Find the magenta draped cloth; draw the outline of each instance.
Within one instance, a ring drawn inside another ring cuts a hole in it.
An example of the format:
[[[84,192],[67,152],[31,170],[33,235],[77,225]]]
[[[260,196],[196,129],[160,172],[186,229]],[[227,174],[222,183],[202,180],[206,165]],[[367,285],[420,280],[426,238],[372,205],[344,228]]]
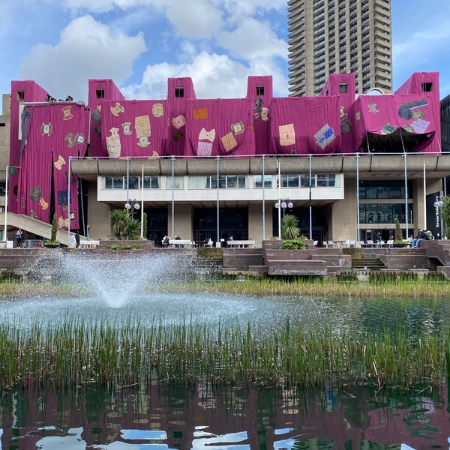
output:
[[[356,101],[353,108],[353,112],[355,144],[360,150],[367,139],[367,133],[378,135],[388,135],[399,131],[404,135],[412,134],[423,135],[424,139],[413,149],[407,149],[410,151],[417,151],[426,150],[433,138],[436,130],[433,110],[428,99],[422,94],[418,94],[402,95],[395,94],[391,95],[381,95],[377,96],[361,95]]]
[[[255,155],[255,145],[253,119],[253,101],[249,98],[244,99],[191,100],[186,102],[186,127],[187,131],[186,154],[192,156],[208,157],[213,156],[240,156]]]
[[[339,96],[330,96],[328,97],[301,97],[273,99],[271,106],[271,134],[276,154],[297,154],[301,155],[312,154],[332,154],[340,150],[341,144],[341,125],[339,111]]]
[[[68,173],[68,163],[70,157],[85,156],[89,132],[90,110],[82,104],[59,102],[37,105],[29,105],[25,108],[31,112],[31,120],[29,130],[20,163],[21,170],[19,177],[18,193],[19,207],[18,212],[45,222],[50,223],[52,218],[50,217],[51,197],[52,193],[59,229],[66,229],[70,219],[70,228],[79,229],[78,186],[78,178]],[[70,203],[68,191],[68,180],[70,176]]]
[[[102,101],[102,140],[110,158],[162,156],[167,154],[169,134],[169,124],[170,112],[166,100],[144,101],[134,100],[136,101]]]

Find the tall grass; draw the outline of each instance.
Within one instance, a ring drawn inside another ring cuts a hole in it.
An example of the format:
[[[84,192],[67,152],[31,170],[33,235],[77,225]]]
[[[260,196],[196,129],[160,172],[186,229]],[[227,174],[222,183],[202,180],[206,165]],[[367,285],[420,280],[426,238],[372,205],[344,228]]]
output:
[[[165,383],[173,385],[194,385],[199,379],[215,386],[233,385],[280,386],[342,386],[350,384],[372,385],[380,389],[387,386],[398,386],[407,389],[422,385],[435,385],[441,383],[449,374],[450,329],[440,336],[435,335],[412,339],[405,331],[385,332],[378,335],[337,335],[330,329],[305,332],[300,326],[287,320],[283,327],[267,329],[261,324],[249,324],[243,328],[235,324],[221,324],[213,328],[201,323],[186,320],[180,325],[168,325],[156,320],[144,326],[136,317],[113,321],[99,320],[89,322],[68,314],[60,324],[35,323],[30,329],[24,329],[18,322],[0,324],[0,388],[7,389],[16,386],[71,386],[87,384],[107,385],[114,387],[134,384]]]

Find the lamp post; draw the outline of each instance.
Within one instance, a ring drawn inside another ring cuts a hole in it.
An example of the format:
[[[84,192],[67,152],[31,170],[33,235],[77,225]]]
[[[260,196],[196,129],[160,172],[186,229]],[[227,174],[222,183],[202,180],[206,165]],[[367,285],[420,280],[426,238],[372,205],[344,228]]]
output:
[[[275,208],[279,209],[278,210],[279,224],[279,239],[281,239],[281,215],[284,219],[286,208],[292,209],[293,208],[293,204],[290,200],[289,198],[283,199],[279,198],[279,201],[275,204]],[[281,212],[282,209],[282,214]]]
[[[131,216],[133,218],[134,211],[136,210],[136,211],[140,209],[140,206],[137,200],[135,199],[129,199],[125,205],[125,208]]]

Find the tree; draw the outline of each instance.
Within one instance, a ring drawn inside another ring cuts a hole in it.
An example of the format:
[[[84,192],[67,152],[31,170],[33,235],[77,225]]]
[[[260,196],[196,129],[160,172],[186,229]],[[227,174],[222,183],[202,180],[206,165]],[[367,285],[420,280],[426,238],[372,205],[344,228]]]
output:
[[[111,222],[113,231],[118,239],[122,239],[122,235],[128,219],[128,212],[124,209],[112,209],[109,215]]]
[[[116,235],[119,240],[134,240],[139,238],[140,234],[140,221],[133,219],[129,212],[125,209],[123,210],[119,209],[115,209],[110,212],[110,218],[112,226],[113,231]]]
[[[281,238],[287,240],[291,240],[296,238],[300,235],[300,230],[298,224],[298,219],[294,215],[288,214],[283,217],[281,224]]]
[[[400,224],[397,213],[395,216],[395,240],[398,241],[402,241],[403,239],[403,235],[400,226]]]
[[[442,197],[443,204],[440,208],[440,212],[444,225],[444,236],[448,238],[450,237],[450,197],[444,197],[443,199]]]
[[[52,243],[56,243],[57,229],[57,217],[56,212],[53,216],[52,222],[51,235],[51,239],[50,239]]]
[[[135,240],[139,238],[140,236],[140,223],[138,220],[131,218],[133,217],[128,216],[126,221],[125,226],[122,232],[123,239],[128,240]]]

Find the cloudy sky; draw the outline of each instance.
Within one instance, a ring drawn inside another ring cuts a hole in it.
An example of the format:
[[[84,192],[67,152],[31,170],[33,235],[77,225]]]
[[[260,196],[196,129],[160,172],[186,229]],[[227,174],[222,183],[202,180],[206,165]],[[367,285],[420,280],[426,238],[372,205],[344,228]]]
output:
[[[87,79],[92,78],[112,78],[128,99],[137,98],[157,99],[166,94],[168,77],[192,77],[198,98],[245,97],[247,76],[272,74],[275,96],[288,96],[287,47],[287,0],[0,0],[0,93],[9,93],[11,79],[33,79],[56,98],[64,98],[70,94],[77,100],[87,100]],[[415,71],[441,71],[441,98],[450,94],[450,22],[450,0],[392,0],[394,64],[394,88],[398,87]]]

